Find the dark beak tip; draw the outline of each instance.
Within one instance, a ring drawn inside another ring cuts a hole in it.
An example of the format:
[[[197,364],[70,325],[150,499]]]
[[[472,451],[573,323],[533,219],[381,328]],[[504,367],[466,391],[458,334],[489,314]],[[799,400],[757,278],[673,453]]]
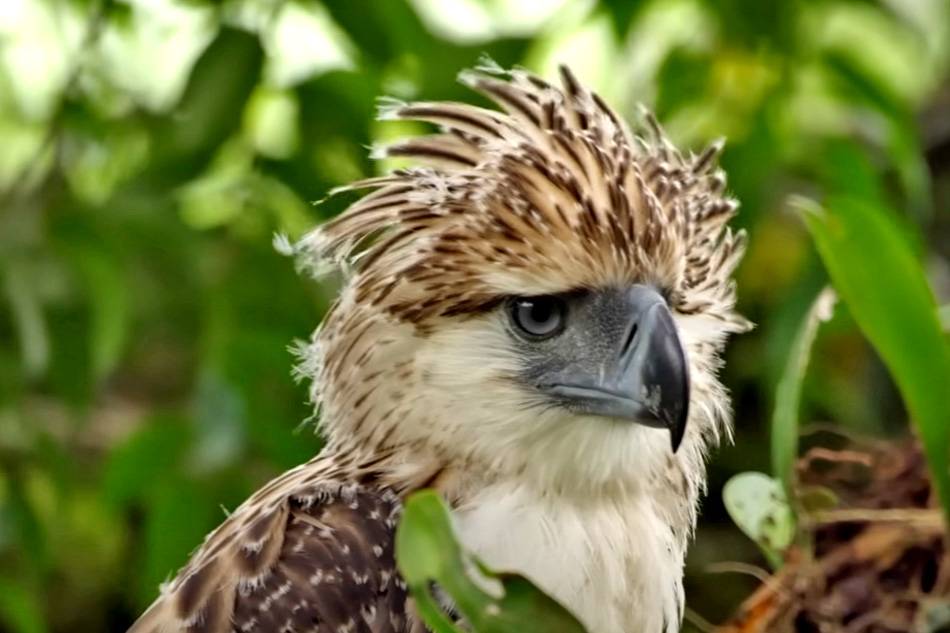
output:
[[[669,420],[668,427],[671,437],[671,446],[674,454],[677,452],[683,441],[688,424],[689,396],[689,392],[687,388],[686,395],[686,399],[683,404]]]
[[[685,433],[685,423],[678,426],[671,426],[669,430],[671,439],[671,448],[673,453],[676,454],[682,443]]]

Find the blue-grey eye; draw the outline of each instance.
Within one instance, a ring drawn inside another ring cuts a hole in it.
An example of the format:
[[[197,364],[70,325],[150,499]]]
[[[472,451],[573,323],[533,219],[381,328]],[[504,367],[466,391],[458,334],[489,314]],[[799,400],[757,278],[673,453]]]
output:
[[[514,299],[511,303],[510,312],[511,320],[519,331],[532,339],[547,338],[557,335],[563,330],[566,319],[567,306],[564,300],[553,296],[540,296],[538,297],[523,297]]]

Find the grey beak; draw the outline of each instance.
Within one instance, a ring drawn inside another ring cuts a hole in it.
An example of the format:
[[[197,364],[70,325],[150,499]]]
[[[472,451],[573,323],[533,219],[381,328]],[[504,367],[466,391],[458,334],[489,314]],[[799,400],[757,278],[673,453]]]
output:
[[[589,414],[629,420],[652,427],[669,429],[672,448],[676,452],[684,436],[688,415],[690,392],[689,364],[672,315],[663,297],[653,287],[635,284],[626,293],[627,325],[614,358],[608,360],[596,375],[581,369],[574,369],[558,377],[557,383],[547,387],[551,394],[570,401],[575,408]]]

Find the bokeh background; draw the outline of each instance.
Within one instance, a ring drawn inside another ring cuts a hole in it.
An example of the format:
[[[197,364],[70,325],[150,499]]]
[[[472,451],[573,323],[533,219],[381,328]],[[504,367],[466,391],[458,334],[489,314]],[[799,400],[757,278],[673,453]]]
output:
[[[767,428],[776,382],[793,330],[827,278],[790,196],[838,192],[886,201],[925,262],[940,303],[950,296],[950,1],[920,0],[1,0],[0,5],[0,631],[12,633],[123,631],[207,532],[266,479],[318,452],[304,385],[294,383],[288,346],[315,328],[335,290],[296,275],[292,262],[271,248],[275,231],[297,237],[349,201],[335,198],[314,206],[334,186],[387,167],[367,160],[372,143],[415,131],[410,125],[374,122],[375,97],[473,99],[454,77],[485,53],[504,66],[519,64],[549,76],[564,61],[627,116],[642,102],[654,108],[676,144],[696,150],[721,135],[729,140],[722,160],[752,245],[738,273],[741,309],[760,326],[729,347],[724,377],[737,402],[736,444],[719,452],[711,467],[710,493],[688,567],[689,631],[723,619],[759,582],[749,575],[709,570],[712,564],[733,561],[765,566],[758,551],[727,518],[719,496],[723,481],[738,470],[769,470]],[[895,437],[908,433],[905,411],[887,373],[842,305],[820,334],[804,388],[803,417],[853,433]]]

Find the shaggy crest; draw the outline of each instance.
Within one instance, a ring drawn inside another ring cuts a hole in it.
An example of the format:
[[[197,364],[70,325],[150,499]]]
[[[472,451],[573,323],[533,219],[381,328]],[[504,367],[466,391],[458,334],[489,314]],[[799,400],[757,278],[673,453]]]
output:
[[[635,135],[599,97],[581,86],[566,67],[561,67],[561,89],[525,72],[490,69],[462,73],[461,81],[495,101],[505,112],[456,103],[383,103],[380,118],[425,121],[441,126],[440,134],[403,140],[376,151],[377,156],[413,158],[423,165],[360,181],[340,190],[377,189],[298,243],[294,249],[312,271],[328,260],[353,265],[354,300],[380,308],[401,320],[423,322],[433,317],[479,311],[494,304],[501,296],[531,291],[536,294],[648,281],[662,287],[679,313],[711,311],[741,332],[746,322],[732,311],[735,293],[728,278],[743,252],[744,236],[724,227],[738,205],[723,193],[725,178],[715,162],[722,142],[714,143],[698,155],[684,156],[671,145],[650,113],[643,113],[643,129]]]

